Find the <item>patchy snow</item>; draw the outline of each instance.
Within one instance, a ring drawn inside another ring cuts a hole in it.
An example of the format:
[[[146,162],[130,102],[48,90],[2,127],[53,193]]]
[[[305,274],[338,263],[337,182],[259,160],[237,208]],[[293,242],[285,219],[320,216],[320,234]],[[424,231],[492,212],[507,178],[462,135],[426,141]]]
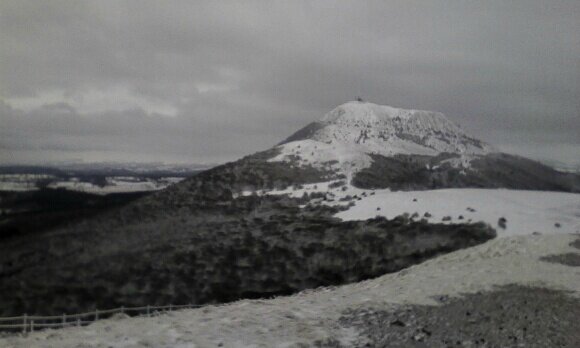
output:
[[[437,304],[433,298],[440,295],[457,296],[491,289],[495,286],[511,284],[534,285],[570,291],[572,295],[580,297],[580,279],[577,268],[554,263],[540,261],[541,256],[579,251],[568,245],[579,236],[565,235],[530,235],[499,238],[475,247],[458,251],[438,257],[396,273],[385,275],[368,281],[331,288],[323,288],[305,291],[295,295],[267,300],[245,300],[222,306],[213,306],[164,314],[150,318],[132,318],[116,320],[103,320],[86,327],[38,332],[22,337],[12,337],[0,338],[0,346],[5,348],[28,347],[111,347],[115,348],[144,347],[291,347],[312,346],[315,341],[330,338],[337,339],[347,346],[356,338],[356,333],[340,326],[338,319],[344,310],[363,307],[372,307],[377,310],[394,308],[402,304]]]
[[[407,213],[411,215],[415,213],[431,222],[458,223],[483,221],[495,228],[500,236],[531,234],[536,231],[544,234],[559,233],[580,233],[580,194],[557,192],[533,191],[498,189],[442,189],[426,191],[394,192],[386,190],[377,190],[374,195],[367,195],[359,201],[355,199],[355,205],[347,210],[336,215],[343,220],[364,220],[378,215],[390,218]],[[498,226],[498,220],[502,217],[506,219],[505,229]],[[425,217],[425,213],[429,213],[432,217]],[[441,221],[448,216],[451,220]]]
[[[306,194],[318,192],[324,193],[325,197],[311,201],[311,204],[350,206],[347,210],[337,213],[336,217],[345,220],[364,220],[378,216],[383,216],[390,219],[400,215],[417,213],[416,220],[425,219],[432,223],[452,223],[485,222],[497,230],[499,236],[524,235],[536,232],[544,234],[565,233],[580,233],[580,194],[561,192],[496,189],[447,189],[415,191],[366,190],[356,188],[339,180],[328,182],[304,185],[299,188],[289,187],[283,190],[274,190],[258,194],[283,195],[299,198]],[[505,228],[498,226],[499,218],[505,218]],[[244,192],[244,196],[254,193]]]
[[[314,140],[306,139],[285,144],[278,146],[280,154],[270,159],[269,162],[279,162],[281,161],[294,162],[301,166],[311,166],[315,168],[331,170],[335,170],[345,175],[350,179],[353,174],[371,165],[371,159],[364,151],[359,148],[338,143],[334,144],[328,144]]]

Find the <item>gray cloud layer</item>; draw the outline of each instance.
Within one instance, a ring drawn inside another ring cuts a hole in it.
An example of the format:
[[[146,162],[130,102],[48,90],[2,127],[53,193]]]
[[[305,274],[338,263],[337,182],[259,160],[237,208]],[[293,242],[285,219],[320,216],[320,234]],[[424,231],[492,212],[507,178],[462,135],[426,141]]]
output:
[[[474,135],[509,150],[537,157],[555,157],[568,161],[578,161],[580,150],[580,5],[579,1],[401,1],[337,2],[163,1],[69,1],[1,1],[0,6],[0,119],[0,161],[26,161],[83,158],[88,160],[221,161],[266,148],[338,105],[359,95],[378,104],[442,111]]]

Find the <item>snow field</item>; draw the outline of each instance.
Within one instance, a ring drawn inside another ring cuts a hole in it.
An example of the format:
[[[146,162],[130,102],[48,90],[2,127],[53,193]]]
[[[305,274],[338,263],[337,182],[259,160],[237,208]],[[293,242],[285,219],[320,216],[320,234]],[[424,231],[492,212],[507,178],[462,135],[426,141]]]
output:
[[[498,189],[447,189],[416,191],[362,190],[347,184],[331,188],[337,181],[304,185],[299,189],[290,188],[259,193],[263,194],[286,194],[292,197],[301,197],[305,193],[321,192],[326,193],[326,200],[322,199],[311,201],[315,204],[322,204],[347,206],[351,202],[355,204],[347,210],[340,212],[335,216],[343,220],[364,220],[378,216],[382,216],[391,219],[400,215],[417,213],[416,220],[425,219],[432,223],[453,223],[484,222],[496,229],[499,237],[532,234],[536,232],[543,234],[568,233],[580,233],[580,194],[560,192]],[[505,219],[505,228],[501,228],[498,224],[500,217]],[[352,197],[350,201],[343,200],[348,196]],[[252,192],[244,192],[245,196]]]
[[[426,218],[429,222],[446,223],[459,223],[483,221],[496,229],[500,237],[531,234],[537,232],[544,234],[565,233],[580,233],[580,194],[557,192],[531,191],[499,189],[442,189],[440,190],[400,192],[391,192],[387,190],[377,190],[374,195],[368,195],[360,201],[355,201],[355,205],[346,211],[340,212],[336,216],[344,220],[364,220],[379,215],[390,218],[407,213],[411,215],[416,212],[420,218]],[[506,219],[505,228],[499,227],[498,222],[501,217]],[[443,217],[450,217],[449,221],[443,221]],[[431,217],[425,217],[425,213],[430,213]]]

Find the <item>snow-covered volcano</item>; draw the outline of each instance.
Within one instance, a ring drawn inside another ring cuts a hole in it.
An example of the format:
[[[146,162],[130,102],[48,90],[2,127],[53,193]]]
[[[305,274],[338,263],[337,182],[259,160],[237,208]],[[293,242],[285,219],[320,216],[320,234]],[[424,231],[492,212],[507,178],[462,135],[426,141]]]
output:
[[[346,103],[276,147],[209,170],[89,220],[67,225],[38,236],[32,234],[0,243],[0,316],[86,312],[97,308],[218,302],[250,297],[269,297],[301,290],[377,278],[335,288],[304,292],[293,297],[234,304],[148,318],[98,322],[89,327],[0,338],[1,347],[77,347],[83,343],[119,347],[135,346],[186,347],[230,346],[235,347],[310,346],[331,347],[386,346],[449,346],[448,342],[486,342],[487,347],[513,344],[516,331],[526,346],[554,346],[578,331],[578,302],[550,295],[554,290],[579,291],[579,280],[572,266],[578,264],[577,237],[562,234],[579,232],[580,195],[569,192],[580,192],[580,176],[559,172],[528,159],[494,152],[488,145],[471,138],[441,114],[422,111],[406,111],[365,103]],[[494,235],[501,237],[479,246],[437,258],[390,275],[384,275],[438,254],[486,241]],[[468,293],[479,295],[460,302],[447,302],[450,298]],[[540,332],[545,341],[518,332]],[[512,286],[511,290],[489,292],[494,286]],[[563,327],[551,342],[552,327]],[[435,299],[443,306],[423,308]],[[542,284],[548,288],[529,289],[529,285]],[[513,308],[525,314],[512,316]],[[62,255],[68,255],[63,267]]]
[[[429,111],[400,109],[387,106],[363,102],[349,102],[335,108],[320,119],[295,133],[282,143],[308,139],[330,144],[337,144],[354,147],[364,152],[386,155],[401,154],[435,155],[444,152],[466,154],[483,154],[492,151],[490,146],[468,135],[442,113]]]
[[[316,166],[323,162],[338,161],[347,172],[369,166],[369,154],[386,156],[403,155],[415,155],[434,156],[444,153],[456,154],[463,157],[488,154],[494,150],[491,146],[466,134],[463,130],[447,118],[443,113],[418,110],[408,110],[370,103],[353,101],[340,105],[316,121],[299,130],[280,144],[281,155],[275,160],[287,158],[297,159]]]

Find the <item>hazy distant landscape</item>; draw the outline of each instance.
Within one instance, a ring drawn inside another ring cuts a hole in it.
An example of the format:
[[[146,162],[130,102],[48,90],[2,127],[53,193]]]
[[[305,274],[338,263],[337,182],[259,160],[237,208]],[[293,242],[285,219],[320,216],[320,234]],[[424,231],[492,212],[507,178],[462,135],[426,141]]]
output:
[[[6,165],[0,167],[0,239],[5,239],[26,234],[37,234],[55,227],[68,224],[126,204],[140,197],[173,184],[204,170],[207,166],[193,165],[135,164],[103,163],[69,163],[54,166]]]
[[[132,163],[63,163],[50,166],[14,165],[0,165],[0,191],[28,191],[40,189],[63,189],[98,194],[153,191],[161,189],[211,167],[207,165],[170,165],[158,163],[148,164]]]

